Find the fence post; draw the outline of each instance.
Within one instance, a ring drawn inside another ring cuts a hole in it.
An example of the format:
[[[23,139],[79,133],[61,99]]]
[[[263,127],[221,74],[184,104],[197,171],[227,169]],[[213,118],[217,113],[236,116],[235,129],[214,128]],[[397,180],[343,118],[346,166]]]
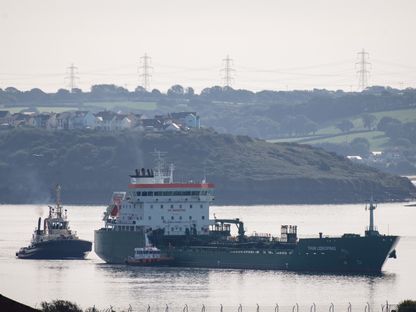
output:
[[[332,303],[331,303],[329,308],[329,312],[334,312],[335,310],[334,304]]]
[[[260,312],[259,306],[260,305],[256,304],[257,305],[256,312]]]
[[[279,312],[279,306],[276,302],[275,308],[275,312]]]
[[[204,304],[203,303],[201,310],[201,312],[205,312],[206,309]]]
[[[239,303],[238,312],[242,312],[242,305],[240,304]]]
[[[352,312],[352,306],[350,302],[349,302],[347,310],[347,312]]]

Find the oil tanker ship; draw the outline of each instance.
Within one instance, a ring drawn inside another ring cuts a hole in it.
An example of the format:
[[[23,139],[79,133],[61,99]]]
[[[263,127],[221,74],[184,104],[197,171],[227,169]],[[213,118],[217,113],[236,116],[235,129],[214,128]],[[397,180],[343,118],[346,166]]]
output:
[[[380,273],[387,258],[396,257],[395,247],[399,240],[398,236],[380,234],[374,224],[374,212],[376,205],[371,201],[369,207],[370,221],[364,235],[347,233],[339,237],[327,237],[319,233],[316,238],[298,238],[296,225],[281,225],[281,237],[273,237],[269,235],[247,236],[241,219],[209,219],[209,205],[214,199],[214,185],[205,181],[197,182],[177,183],[173,181],[173,164],[167,173],[163,168],[163,162],[159,155],[155,169],[136,169],[134,174],[130,176],[130,184],[125,192],[114,192],[111,203],[104,213],[104,227],[94,232],[94,248],[97,255],[107,263],[125,263],[128,258],[133,256],[135,248],[145,247],[146,236],[166,256],[172,259],[170,266],[250,269],[261,269],[324,272]],[[237,226],[238,236],[231,236],[231,226]]]

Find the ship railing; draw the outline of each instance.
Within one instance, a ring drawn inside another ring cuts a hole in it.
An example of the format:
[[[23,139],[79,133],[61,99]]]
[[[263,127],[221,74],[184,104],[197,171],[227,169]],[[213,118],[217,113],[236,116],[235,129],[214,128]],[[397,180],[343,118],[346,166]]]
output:
[[[336,304],[332,303],[328,304],[319,304],[313,303],[310,305],[300,305],[296,303],[292,305],[280,305],[277,303],[274,305],[262,305],[258,304],[252,305],[245,305],[241,304],[233,305],[224,305],[220,304],[215,306],[207,305],[203,304],[199,306],[189,306],[186,304],[182,306],[166,305],[163,309],[159,306],[154,306],[148,305],[146,311],[147,312],[328,312],[389,312],[397,311],[397,305],[391,304],[390,305],[387,300],[384,304],[378,305],[370,305],[369,303],[361,304],[342,303]],[[128,311],[144,311],[143,307],[138,307]]]

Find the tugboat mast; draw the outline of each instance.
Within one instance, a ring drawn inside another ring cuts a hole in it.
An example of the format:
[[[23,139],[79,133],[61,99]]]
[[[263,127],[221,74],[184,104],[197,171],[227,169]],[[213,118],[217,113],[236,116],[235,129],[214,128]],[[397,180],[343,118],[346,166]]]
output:
[[[57,184],[55,189],[56,193],[56,210],[57,216],[58,218],[62,218],[62,214],[61,197],[61,186],[58,184]]]

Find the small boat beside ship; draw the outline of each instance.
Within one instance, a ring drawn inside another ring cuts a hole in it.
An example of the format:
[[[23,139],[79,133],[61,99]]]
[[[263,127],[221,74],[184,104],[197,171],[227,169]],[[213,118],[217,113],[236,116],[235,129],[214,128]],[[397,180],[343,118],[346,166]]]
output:
[[[134,248],[134,256],[129,256],[126,260],[126,264],[133,266],[163,266],[168,265],[173,263],[173,258],[163,254],[159,248],[155,247],[148,242],[147,235],[146,238],[146,246],[142,247]]]
[[[94,232],[94,248],[97,255],[107,263],[125,263],[128,258],[132,262],[140,262],[146,249],[147,234],[152,245],[173,260],[168,263],[173,266],[194,267],[281,270],[323,272],[366,273],[380,273],[387,259],[396,257],[395,247],[399,240],[398,236],[380,234],[374,224],[375,203],[371,202],[368,208],[370,213],[370,223],[364,234],[346,233],[339,237],[328,237],[320,233],[314,238],[298,238],[296,225],[282,225],[280,237],[255,235],[251,236],[246,235],[243,221],[237,218],[229,219],[209,218],[209,205],[214,199],[214,184],[206,182],[205,178],[200,182],[173,182],[173,164],[168,171],[164,171],[160,153],[155,170],[149,169],[136,169],[134,174],[130,176],[130,184],[125,192],[114,192],[113,201],[104,214],[104,227]],[[238,236],[231,236],[231,225],[237,226]],[[135,249],[139,254],[133,253]],[[156,260],[152,264],[157,265]]]
[[[75,232],[70,229],[67,214],[67,209],[63,213],[63,208],[60,201],[60,192],[61,188],[58,184],[56,187],[56,202],[55,207],[49,206],[49,213],[48,217],[44,219],[43,226],[41,229],[42,221],[41,217],[39,217],[37,227],[33,233],[30,245],[22,248],[16,252],[16,256],[21,259],[83,259],[92,249],[92,242],[80,239]]]

